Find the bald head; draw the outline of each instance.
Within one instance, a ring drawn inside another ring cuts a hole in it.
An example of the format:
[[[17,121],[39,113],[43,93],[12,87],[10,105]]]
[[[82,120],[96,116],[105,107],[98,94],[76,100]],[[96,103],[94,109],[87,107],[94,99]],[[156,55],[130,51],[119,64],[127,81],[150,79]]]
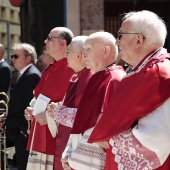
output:
[[[116,40],[114,36],[111,34],[107,32],[97,32],[92,34],[88,37],[87,41],[89,41],[93,44],[91,45],[99,44],[103,46],[109,46],[110,48],[110,55],[113,55],[115,59],[116,60],[118,53],[118,49],[116,45],[115,44]]]
[[[0,60],[3,59],[5,52],[5,48],[3,44],[0,44]]]
[[[86,61],[87,65],[87,68],[90,68],[94,71],[92,72],[96,72],[108,66],[114,62],[115,62],[116,59],[118,54],[118,49],[116,45],[115,44],[116,40],[113,35],[107,32],[98,32],[91,34],[87,39],[84,45]]]
[[[56,27],[50,31],[57,32],[59,33],[59,37],[60,37],[66,40],[67,46],[71,43],[71,41],[74,36],[74,35],[71,30],[65,27]]]
[[[71,30],[65,27],[57,27],[53,28],[50,32],[48,36],[44,42],[46,45],[46,49],[48,54],[53,57],[56,61],[58,61],[64,58],[65,57],[65,53],[68,46],[71,42],[74,35],[73,34]]]

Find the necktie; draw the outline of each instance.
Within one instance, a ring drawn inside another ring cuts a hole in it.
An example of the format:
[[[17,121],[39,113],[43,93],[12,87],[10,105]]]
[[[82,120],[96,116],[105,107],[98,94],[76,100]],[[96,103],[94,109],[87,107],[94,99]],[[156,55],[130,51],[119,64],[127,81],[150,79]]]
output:
[[[21,73],[18,73],[18,76],[16,82],[16,84],[21,76]]]

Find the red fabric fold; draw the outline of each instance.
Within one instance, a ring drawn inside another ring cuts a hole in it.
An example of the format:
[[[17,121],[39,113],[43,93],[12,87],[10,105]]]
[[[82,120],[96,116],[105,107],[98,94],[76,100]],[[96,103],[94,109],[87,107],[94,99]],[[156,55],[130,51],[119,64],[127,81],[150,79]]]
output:
[[[84,90],[89,80],[92,75],[92,71],[88,69],[84,68],[86,69],[84,69],[78,73],[77,73],[76,77],[74,77],[75,80],[78,79],[76,82],[73,82],[71,81],[65,98],[64,101],[63,105],[71,108],[77,108],[79,104],[81,98]],[[73,80],[72,77],[71,80]]]
[[[79,102],[82,96],[84,90],[92,74],[92,71],[88,69],[85,68],[76,75],[75,73],[70,80],[70,84],[65,98],[64,101],[63,105],[67,107],[73,108],[77,108],[79,104]],[[64,126],[60,124],[58,128],[58,133],[56,139],[56,148],[54,162],[54,169],[63,169],[62,167],[61,160],[62,154],[65,148],[68,141],[71,129],[70,127]],[[64,117],[63,118],[64,120]]]
[[[94,74],[89,81],[89,82],[86,87],[79,105],[75,120],[73,126],[71,133],[72,134],[77,134],[84,133],[84,131],[92,127],[94,127],[100,114],[102,110],[102,108],[105,108],[109,99],[111,95],[116,88],[119,82],[125,74],[125,73],[122,68],[115,65],[109,66],[106,70],[100,71]],[[108,91],[109,96],[108,94],[105,98],[106,88]],[[109,87],[106,86],[109,84]],[[103,105],[104,102],[106,105]],[[106,100],[105,102],[103,101]]]

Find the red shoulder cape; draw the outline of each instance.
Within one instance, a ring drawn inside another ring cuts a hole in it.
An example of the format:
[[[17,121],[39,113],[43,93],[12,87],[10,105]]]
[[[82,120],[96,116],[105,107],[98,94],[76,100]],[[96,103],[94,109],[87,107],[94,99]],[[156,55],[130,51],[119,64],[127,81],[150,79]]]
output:
[[[157,108],[170,97],[170,64],[169,58],[169,54],[165,54],[158,57],[160,58],[150,60],[140,71],[137,71],[123,79],[120,83],[108,106],[103,115],[95,127],[88,141],[89,143],[93,142],[104,141],[109,139],[115,135],[129,128],[139,119],[150,113]]]

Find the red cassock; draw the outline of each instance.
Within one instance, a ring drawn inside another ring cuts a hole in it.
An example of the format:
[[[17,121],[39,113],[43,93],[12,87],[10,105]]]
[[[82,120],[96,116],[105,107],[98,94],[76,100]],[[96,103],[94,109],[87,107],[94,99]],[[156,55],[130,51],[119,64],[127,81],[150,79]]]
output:
[[[70,77],[73,75],[73,70],[67,67],[67,61],[65,58],[59,61],[56,61],[53,63],[44,71],[42,76],[37,86],[34,91],[34,95],[37,99],[40,93],[50,98],[52,103],[53,102],[61,102],[68,88],[69,84]],[[56,138],[53,138],[49,130],[47,125],[42,126],[38,123],[37,122],[35,133],[32,150],[47,154],[54,155],[55,151],[55,144]],[[33,131],[35,123],[35,121],[32,122],[32,123],[28,141],[27,150],[30,150],[30,146],[32,138]]]
[[[88,142],[92,142],[107,141],[112,137],[128,129],[137,123],[139,119],[147,115],[164,103],[170,96],[170,67],[169,54],[163,54],[156,58],[152,58],[154,51],[145,57],[138,65],[135,69],[133,74],[124,78],[120,83],[115,93],[111,99],[106,110],[94,129],[90,137]],[[113,170],[117,169],[117,165],[114,161],[114,156],[109,149],[106,158],[106,169]],[[168,157],[167,161],[157,170],[170,170],[170,159]],[[146,58],[151,55],[151,58],[147,64],[143,67],[141,66]],[[140,71],[135,71],[138,69]]]
[[[63,105],[71,108],[78,108],[79,104],[81,98],[85,88],[88,82],[92,75],[92,71],[88,69],[84,68],[86,69],[84,69],[77,74],[76,77],[72,77],[71,81],[70,79],[70,84],[65,98],[64,101]],[[77,81],[75,80],[78,79]]]
[[[107,68],[94,74],[87,85],[82,97],[81,101],[79,105],[75,119],[71,133],[72,134],[83,134],[86,130],[91,128],[94,127],[102,110],[102,107],[104,110],[107,106],[107,102],[109,99],[111,95],[115,90],[118,84],[122,78],[125,74],[124,70],[119,66],[117,66],[113,64]],[[109,95],[105,96],[106,94],[106,90]]]
[[[89,80],[92,75],[92,71],[88,69],[85,68],[76,75],[76,77],[73,76],[71,79],[70,83],[63,105],[68,107],[71,108],[77,108],[79,105],[79,103],[85,88]],[[58,133],[56,139],[56,147],[54,163],[54,169],[60,170],[64,170],[63,169],[60,159],[61,161],[61,157],[64,150],[68,141],[71,129],[70,127],[64,126],[61,123],[58,128]],[[78,79],[77,81],[75,80]]]

